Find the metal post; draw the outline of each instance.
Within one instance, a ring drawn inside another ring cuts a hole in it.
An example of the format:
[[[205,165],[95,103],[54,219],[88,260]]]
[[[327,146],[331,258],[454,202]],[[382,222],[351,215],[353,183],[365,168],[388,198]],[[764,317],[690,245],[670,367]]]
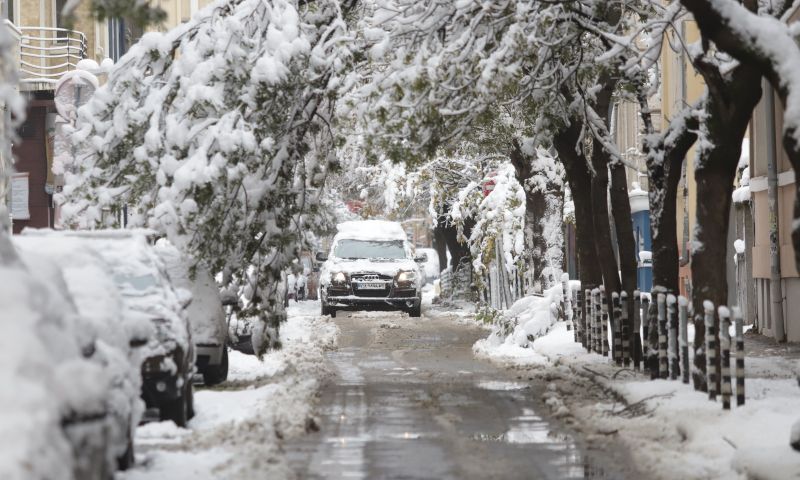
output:
[[[686,298],[682,296],[678,298],[679,304],[679,343],[681,351],[682,369],[682,382],[688,385],[690,376],[688,337],[688,302]]]
[[[720,321],[720,334],[721,360],[721,389],[723,409],[730,410],[730,399],[732,391],[731,387],[730,364],[730,312],[727,307],[720,306],[718,309],[718,314]]]
[[[716,400],[716,382],[717,378],[716,367],[716,335],[714,321],[714,306],[712,302],[708,300],[704,302],[704,321],[706,329],[706,361],[708,394],[710,400]]]
[[[586,326],[586,330],[583,335],[586,340],[586,349],[590,352],[594,349],[594,345],[592,343],[594,340],[593,336],[594,320],[594,291],[587,288],[584,292],[586,300],[586,317],[583,322]]]
[[[600,286],[600,291],[602,306],[601,326],[600,330],[601,340],[601,354],[605,357],[609,357],[608,329],[609,309],[608,300],[604,286]]]
[[[577,343],[579,342],[579,332],[578,332],[580,320],[579,309],[579,301],[580,289],[571,292],[572,298],[571,297],[572,311],[573,337],[574,342]]]
[[[665,379],[668,377],[667,336],[666,302],[666,295],[660,292],[657,297],[658,331],[658,377]]]
[[[667,296],[668,338],[668,346],[669,376],[671,380],[675,380],[678,378],[679,366],[677,332],[677,300],[675,296],[671,294]]]
[[[633,362],[635,370],[640,370],[640,363],[641,361],[640,352],[636,346],[636,339],[639,338],[641,326],[641,295],[639,291],[635,289],[634,294],[634,306],[633,311],[634,317],[632,339],[634,349]]]
[[[733,307],[733,313],[735,328],[736,352],[736,365],[735,369],[737,406],[741,406],[745,404],[745,365],[743,329],[743,318],[740,308]]]
[[[628,292],[622,291],[620,296],[621,310],[621,314],[620,319],[621,323],[622,347],[622,358],[623,364],[626,368],[630,365],[631,357],[631,351],[630,347],[631,341],[631,334],[629,326],[628,311]]]
[[[593,341],[594,343],[593,348],[595,353],[602,354],[601,341],[601,317],[602,313],[601,304],[601,288],[597,288],[593,291],[594,297],[594,310],[595,308],[594,322]]]
[[[617,292],[612,292],[612,298],[613,308],[612,312],[613,318],[612,317],[613,333],[613,350],[612,352],[615,364],[621,367],[622,363],[622,346],[621,323],[621,308],[620,297]]]
[[[649,324],[648,319],[650,304],[650,296],[642,296],[641,301],[642,309],[641,307],[642,337],[642,348],[643,354],[642,359],[642,363],[646,365],[646,360],[648,357],[650,351],[649,338]],[[643,368],[647,368],[645,365]]]
[[[775,113],[773,88],[769,82],[765,82],[766,86],[764,93],[767,109],[765,130],[768,134],[766,143],[767,151],[767,170],[769,226],[770,266],[770,294],[771,306],[770,315],[772,319],[773,330],[775,339],[779,342],[786,341],[783,313],[783,300],[781,279],[780,256],[778,196],[778,185],[777,158],[775,140]]]

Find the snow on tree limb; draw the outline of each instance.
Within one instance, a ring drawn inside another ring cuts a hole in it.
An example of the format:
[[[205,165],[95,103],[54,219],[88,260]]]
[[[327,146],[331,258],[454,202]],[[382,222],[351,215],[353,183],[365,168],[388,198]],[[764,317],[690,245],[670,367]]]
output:
[[[127,204],[130,224],[151,227],[165,234],[171,241],[224,275],[224,282],[250,283],[251,312],[262,318],[263,331],[254,341],[259,352],[277,344],[277,326],[285,317],[279,286],[280,275],[303,242],[303,231],[319,212],[311,207],[332,162],[334,90],[330,88],[331,79],[345,68],[351,55],[346,46],[348,31],[337,1],[297,2],[286,0],[221,0],[206,8],[189,22],[165,34],[147,33],[121,60],[109,80],[79,113],[79,122],[72,136],[80,153],[72,164],[55,166],[64,171],[66,180],[63,211],[66,224],[86,227],[109,222],[118,223],[120,210]]]

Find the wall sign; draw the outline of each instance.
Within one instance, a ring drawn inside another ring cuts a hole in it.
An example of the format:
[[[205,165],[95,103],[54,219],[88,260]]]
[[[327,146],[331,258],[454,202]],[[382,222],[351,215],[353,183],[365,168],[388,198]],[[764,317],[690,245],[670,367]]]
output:
[[[13,220],[30,220],[29,201],[29,174],[25,172],[23,173],[16,173],[12,174],[11,183],[11,215]]]

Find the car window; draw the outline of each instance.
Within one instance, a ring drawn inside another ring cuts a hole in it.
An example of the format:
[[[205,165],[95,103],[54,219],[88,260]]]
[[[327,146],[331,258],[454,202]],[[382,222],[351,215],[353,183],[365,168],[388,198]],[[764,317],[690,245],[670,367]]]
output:
[[[334,251],[334,255],[339,258],[350,259],[402,259],[407,258],[407,251],[403,240],[371,240],[341,239],[337,244]]]
[[[114,281],[123,291],[123,293],[134,291],[133,293],[141,294],[153,288],[157,288],[159,284],[157,279],[154,275],[150,274],[135,275],[131,274],[118,274],[120,273],[114,275]]]

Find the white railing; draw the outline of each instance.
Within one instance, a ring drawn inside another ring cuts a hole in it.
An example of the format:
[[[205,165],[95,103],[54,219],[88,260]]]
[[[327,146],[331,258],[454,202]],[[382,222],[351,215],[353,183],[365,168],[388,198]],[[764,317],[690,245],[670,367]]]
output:
[[[55,84],[64,73],[71,70],[75,70],[78,62],[86,57],[87,49],[86,37],[82,32],[60,28],[42,27],[19,27],[20,35],[19,47],[20,69],[20,83],[36,83]]]

